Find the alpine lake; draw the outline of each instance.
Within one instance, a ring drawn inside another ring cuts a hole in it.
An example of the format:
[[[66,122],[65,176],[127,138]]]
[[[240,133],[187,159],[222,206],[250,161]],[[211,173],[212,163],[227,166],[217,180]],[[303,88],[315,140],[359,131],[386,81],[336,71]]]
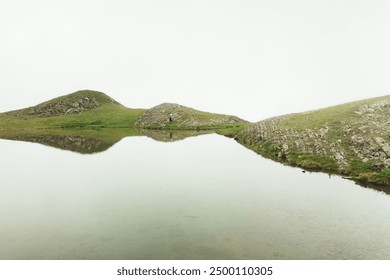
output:
[[[186,132],[106,130],[100,131],[24,135],[0,140],[0,260],[17,259],[84,259],[97,260],[124,259],[164,259],[359,259],[390,259],[390,195],[383,190],[360,186],[352,181],[322,173],[305,172],[264,158],[227,137],[203,132]]]

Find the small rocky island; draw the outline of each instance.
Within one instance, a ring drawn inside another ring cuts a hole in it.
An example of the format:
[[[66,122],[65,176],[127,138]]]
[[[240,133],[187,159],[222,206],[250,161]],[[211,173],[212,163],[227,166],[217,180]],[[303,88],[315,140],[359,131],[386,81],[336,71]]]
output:
[[[212,132],[236,139],[240,143],[266,157],[294,166],[298,166],[305,169],[343,175],[345,177],[367,184],[390,186],[390,96],[386,96],[349,103],[319,110],[276,117],[254,123],[250,123],[238,117],[204,112],[177,104],[165,103],[149,109],[137,109],[127,108],[102,92],[84,90],[56,98],[32,107],[0,114],[0,138],[37,142],[55,146],[55,139],[61,139],[61,147],[71,147],[70,150],[87,153],[103,151],[124,137],[141,134],[166,141]],[[199,133],[175,133],[173,131],[198,131]],[[152,130],[167,131],[170,133],[157,133]],[[127,129],[126,133],[118,129]],[[98,134],[95,129],[101,130]],[[89,149],[80,148],[85,146]]]

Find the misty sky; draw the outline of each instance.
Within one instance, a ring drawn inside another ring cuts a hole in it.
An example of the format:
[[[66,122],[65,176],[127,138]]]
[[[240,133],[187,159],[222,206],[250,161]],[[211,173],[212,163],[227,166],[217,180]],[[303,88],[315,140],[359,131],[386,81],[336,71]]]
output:
[[[52,98],[82,89],[101,90],[128,107],[149,108],[163,102],[174,102],[202,110],[236,115],[254,122],[277,115],[314,109],[354,100],[390,94],[390,1],[332,0],[243,0],[239,1],[219,0],[138,0],[84,0],[44,1],[0,0],[0,112],[34,105]]]

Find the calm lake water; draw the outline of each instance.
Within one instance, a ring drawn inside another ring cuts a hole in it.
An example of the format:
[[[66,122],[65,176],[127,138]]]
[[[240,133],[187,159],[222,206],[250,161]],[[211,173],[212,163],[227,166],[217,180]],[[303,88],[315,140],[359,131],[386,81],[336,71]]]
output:
[[[0,222],[0,259],[390,259],[390,195],[371,189],[361,187],[347,180],[318,173],[302,173],[300,169],[288,167],[261,157],[230,139],[213,134],[188,138],[182,141],[163,143],[144,137],[126,137],[104,152],[85,155],[32,143],[0,140]]]

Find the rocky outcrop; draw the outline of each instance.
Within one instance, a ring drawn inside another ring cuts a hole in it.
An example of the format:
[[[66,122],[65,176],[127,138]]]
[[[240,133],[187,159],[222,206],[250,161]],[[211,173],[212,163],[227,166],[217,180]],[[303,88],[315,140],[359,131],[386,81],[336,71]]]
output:
[[[81,113],[99,107],[104,104],[110,103],[120,105],[119,103],[110,97],[105,94],[101,92],[88,90],[82,90],[68,95],[57,98],[27,109],[27,114],[31,116],[46,117],[58,116],[63,115],[72,115]]]
[[[245,138],[246,144],[252,145],[260,142],[264,142],[272,144],[274,148],[278,150],[278,157],[282,159],[288,159],[291,150],[298,151],[305,154],[311,154],[321,156],[326,156],[334,159],[338,164],[341,169],[345,168],[348,164],[345,157],[345,152],[343,148],[343,141],[340,139],[329,141],[328,137],[329,131],[329,127],[327,126],[315,129],[295,129],[283,128],[278,125],[287,117],[277,117],[254,124],[241,133],[246,136]]]
[[[99,107],[100,105],[96,98],[83,97],[81,98],[71,98],[54,102],[45,103],[37,106],[30,110],[28,114],[41,117],[47,117],[63,115],[67,115],[78,114],[86,111],[92,109]]]
[[[354,112],[359,118],[350,124],[343,126],[342,130],[343,136],[350,140],[349,143],[349,147],[358,158],[365,162],[371,161],[375,167],[390,169],[390,98],[372,104],[361,106]]]
[[[173,125],[177,127],[193,129],[194,128],[208,127],[247,122],[237,117],[218,114],[207,113],[177,104],[168,103],[164,103],[145,111],[136,123],[137,126],[144,128],[162,129]]]
[[[241,132],[238,138],[244,144],[249,147],[268,147],[268,150],[262,149],[267,155],[288,163],[293,162],[303,155],[312,155],[322,158],[326,158],[335,162],[337,166],[337,173],[347,174],[356,172],[356,163],[360,163],[376,172],[380,172],[390,169],[390,95],[380,98],[350,105],[343,107],[342,105],[326,109],[299,114],[292,114],[268,119],[254,124]]]

